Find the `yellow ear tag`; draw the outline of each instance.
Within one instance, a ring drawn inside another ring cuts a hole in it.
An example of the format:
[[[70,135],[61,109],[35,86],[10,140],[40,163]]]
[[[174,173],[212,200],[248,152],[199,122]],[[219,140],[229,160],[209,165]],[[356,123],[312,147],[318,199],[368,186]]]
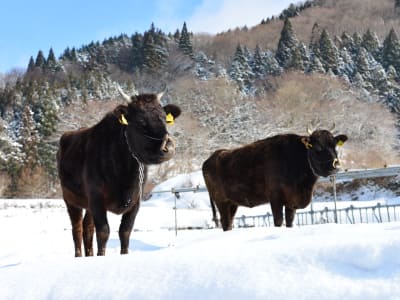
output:
[[[344,142],[341,140],[340,139],[337,143],[337,147],[338,146],[340,147],[344,145]]]
[[[173,125],[174,123],[174,118],[172,114],[170,113],[169,112],[166,116],[166,123],[169,125]]]
[[[125,117],[124,114],[121,114],[120,119],[119,117],[119,122],[123,125],[128,125],[128,122]]]
[[[305,145],[306,149],[311,149],[312,148],[312,144],[307,141],[306,138],[302,138],[301,141],[304,145]]]

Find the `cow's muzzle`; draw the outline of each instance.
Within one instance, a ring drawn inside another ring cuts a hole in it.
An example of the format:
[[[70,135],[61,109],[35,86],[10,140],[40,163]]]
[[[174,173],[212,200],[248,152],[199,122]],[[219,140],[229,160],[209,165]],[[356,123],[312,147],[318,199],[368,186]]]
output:
[[[168,159],[172,157],[175,153],[175,143],[173,139],[168,135],[170,134],[165,134],[164,138],[163,138],[160,150],[161,150],[164,155],[164,157]]]

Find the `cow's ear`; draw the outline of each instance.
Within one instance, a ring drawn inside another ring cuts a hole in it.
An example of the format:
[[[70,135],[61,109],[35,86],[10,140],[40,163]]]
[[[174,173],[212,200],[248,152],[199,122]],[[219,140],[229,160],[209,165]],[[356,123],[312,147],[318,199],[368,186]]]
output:
[[[174,124],[174,120],[181,114],[181,110],[178,106],[171,104],[169,104],[163,107],[165,111],[166,115],[166,122],[171,125]]]
[[[347,136],[342,134],[343,135],[339,135],[335,136],[335,144],[338,146],[342,146],[348,139],[348,137]]]
[[[310,138],[308,137],[303,137],[302,136],[301,141],[304,145],[306,149],[310,149],[312,148],[312,144],[310,142]]]
[[[125,126],[128,125],[127,117],[128,113],[128,109],[127,106],[123,105],[119,105],[114,109],[113,113],[117,118],[120,124],[125,125]]]

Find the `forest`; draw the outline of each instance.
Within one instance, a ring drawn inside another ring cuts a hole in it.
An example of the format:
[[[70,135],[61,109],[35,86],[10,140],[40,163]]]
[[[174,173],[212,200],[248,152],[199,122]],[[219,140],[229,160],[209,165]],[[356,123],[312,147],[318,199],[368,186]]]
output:
[[[388,0],[314,0],[291,5],[278,16],[268,16],[253,28],[237,28],[214,35],[192,33],[185,23],[173,33],[166,33],[153,24],[143,33],[124,34],[89,43],[80,47],[69,47],[57,57],[51,48],[47,55],[40,50],[29,59],[26,70],[13,70],[0,76],[0,197],[56,197],[60,195],[55,158],[59,138],[64,131],[93,125],[109,110],[122,101],[116,88],[120,85],[126,93],[158,92],[167,85],[163,102],[180,104],[183,114],[171,131],[177,141],[177,159],[152,169],[149,185],[155,184],[172,175],[197,170],[212,151],[224,147],[233,147],[283,132],[305,134],[309,121],[328,128],[335,124],[336,130],[347,134],[350,138],[341,154],[345,169],[380,167],[398,162],[400,101],[400,52],[399,27],[400,1]]]

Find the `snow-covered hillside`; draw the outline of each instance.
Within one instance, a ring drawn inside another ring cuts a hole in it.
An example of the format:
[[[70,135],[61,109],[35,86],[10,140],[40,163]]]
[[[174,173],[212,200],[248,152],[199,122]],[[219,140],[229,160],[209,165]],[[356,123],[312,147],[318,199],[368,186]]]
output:
[[[174,231],[164,228],[174,228],[174,196],[169,193],[156,194],[142,205],[131,237],[130,254],[119,256],[118,226],[120,217],[110,214],[109,219],[112,232],[105,257],[74,258],[71,228],[62,200],[0,200],[0,235],[2,240],[0,250],[0,299],[188,299],[400,299],[400,222],[377,224],[338,225],[332,224],[296,227],[291,229],[274,227],[241,229],[237,228],[230,232],[224,232],[220,229],[188,230],[179,231],[176,237]],[[208,207],[208,197],[206,193],[185,193],[178,201],[178,224],[193,225],[211,223],[211,213]],[[201,178],[195,174],[179,176],[157,187],[157,190],[167,190],[172,187],[196,186],[201,183]],[[381,198],[382,202],[398,201],[388,198]]]

